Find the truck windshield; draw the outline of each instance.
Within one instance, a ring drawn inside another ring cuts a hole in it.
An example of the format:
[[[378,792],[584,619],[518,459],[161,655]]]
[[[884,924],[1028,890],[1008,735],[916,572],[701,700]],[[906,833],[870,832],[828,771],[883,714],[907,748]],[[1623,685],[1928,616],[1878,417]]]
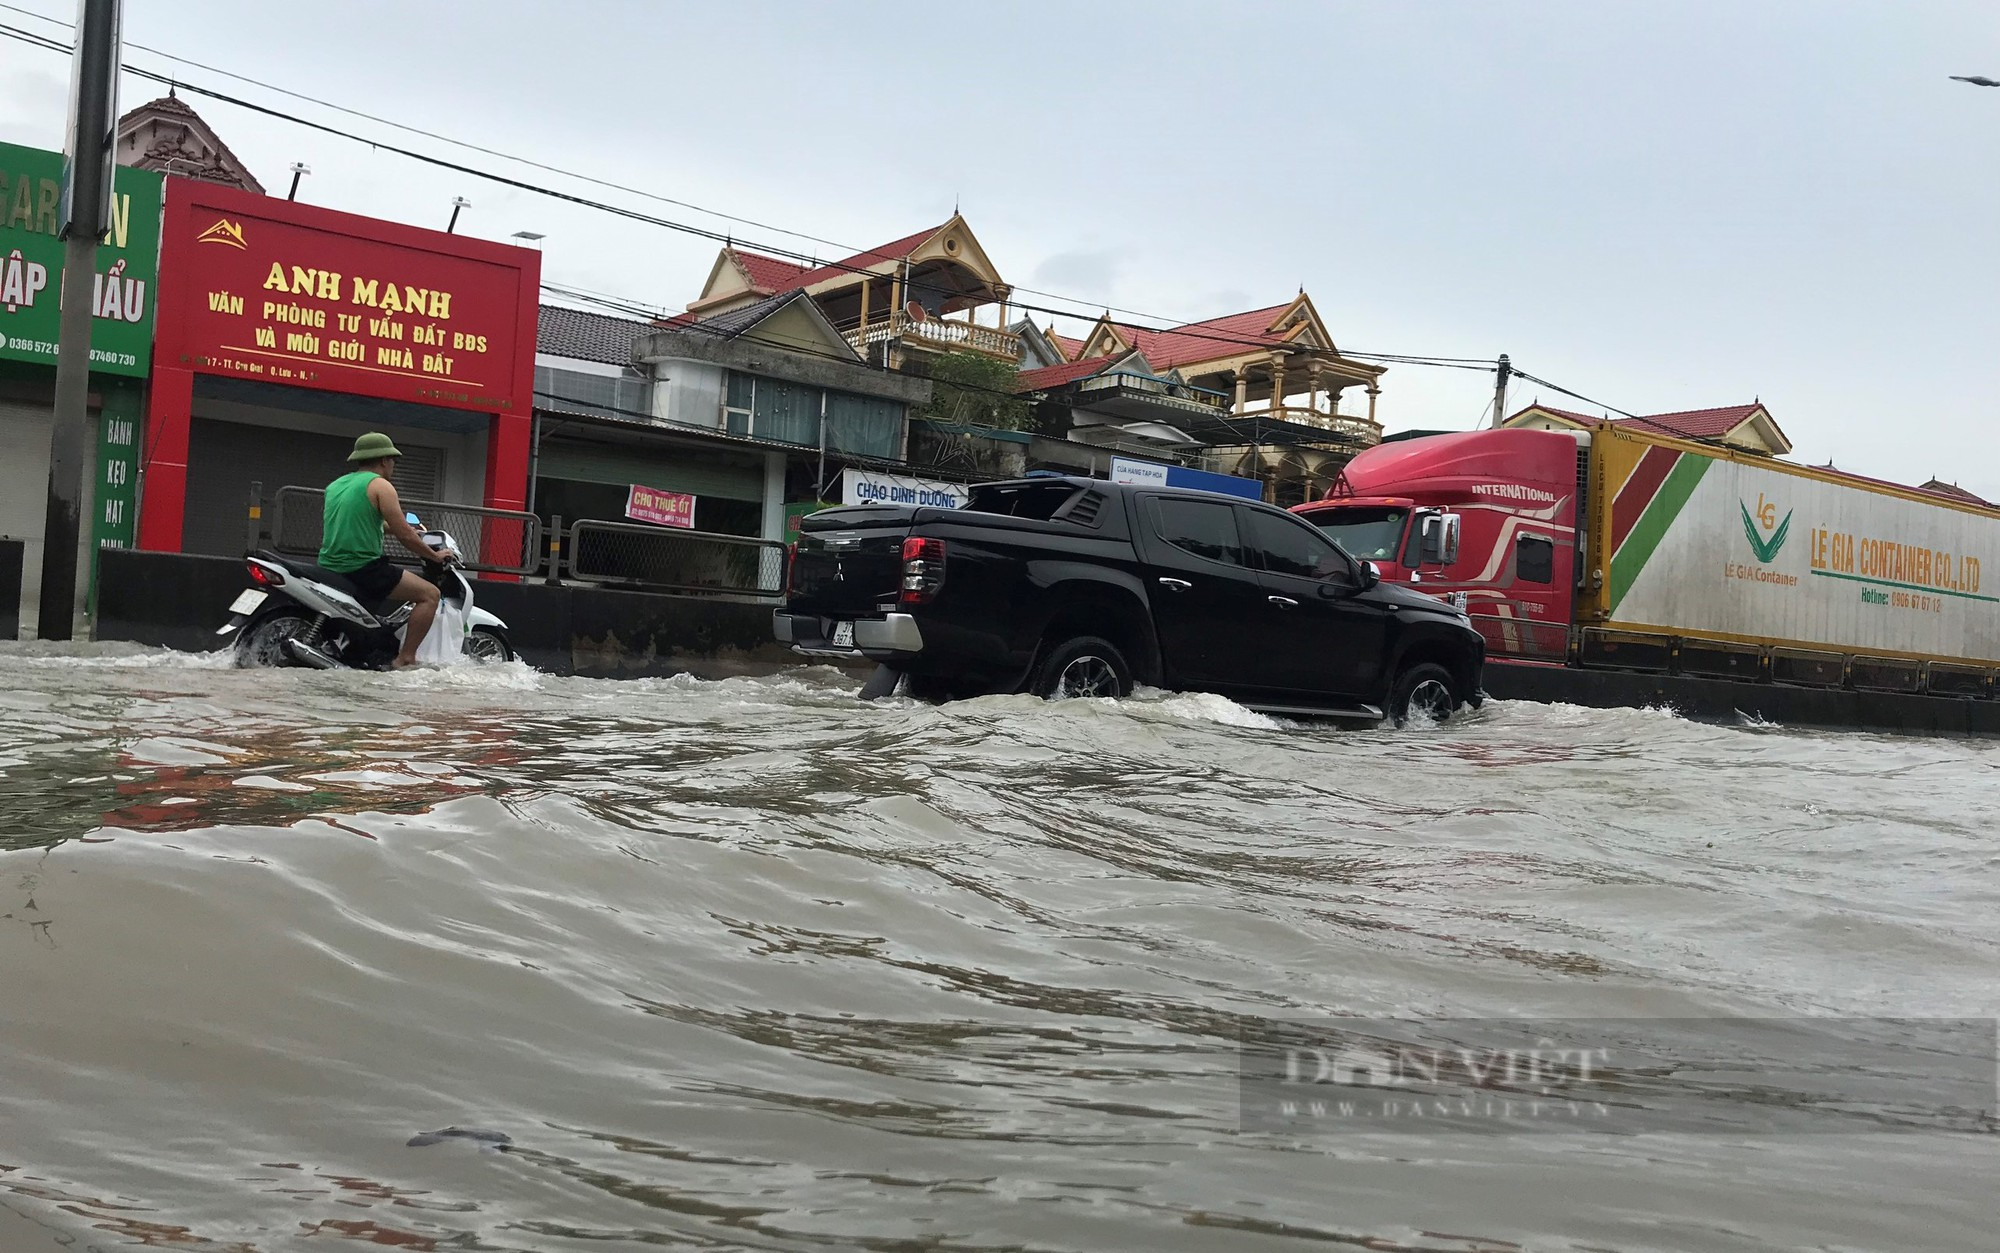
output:
[[[1351,556],[1359,560],[1395,561],[1400,550],[1408,511],[1400,508],[1356,508],[1315,511],[1304,516],[1332,538]]]

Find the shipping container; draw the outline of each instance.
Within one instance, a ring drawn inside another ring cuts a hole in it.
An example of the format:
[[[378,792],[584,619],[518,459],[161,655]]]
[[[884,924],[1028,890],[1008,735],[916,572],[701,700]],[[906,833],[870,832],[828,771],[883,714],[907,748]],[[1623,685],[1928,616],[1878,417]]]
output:
[[[1830,470],[1792,465],[1763,456],[1604,426],[1592,434],[1590,535],[1601,538],[1580,617],[1615,630],[1648,631],[1723,641],[1905,658],[2000,664],[2000,513],[1937,495]]]
[[[1354,458],[1327,497],[1295,510],[1379,568],[1383,576],[1462,603],[1487,641],[1491,662],[1537,666],[1534,690],[1588,703],[1673,702],[1694,695],[1716,710],[1792,709],[1812,718],[1921,727],[1932,714],[1913,707],[1870,713],[1880,702],[1746,696],[1746,684],[1995,702],[2000,696],[2000,510],[1935,492],[1605,422],[1583,431],[1496,429],[1387,442]],[[1673,682],[1602,681],[1606,671],[1670,676]],[[1552,678],[1548,668],[1600,672],[1600,680]]]

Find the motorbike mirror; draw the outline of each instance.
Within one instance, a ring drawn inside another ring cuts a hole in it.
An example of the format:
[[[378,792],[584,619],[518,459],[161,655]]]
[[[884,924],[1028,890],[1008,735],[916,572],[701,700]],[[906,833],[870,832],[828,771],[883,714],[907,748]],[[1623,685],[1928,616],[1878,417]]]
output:
[[[405,512],[405,521],[414,527],[420,525],[420,520],[418,515],[413,512]]]

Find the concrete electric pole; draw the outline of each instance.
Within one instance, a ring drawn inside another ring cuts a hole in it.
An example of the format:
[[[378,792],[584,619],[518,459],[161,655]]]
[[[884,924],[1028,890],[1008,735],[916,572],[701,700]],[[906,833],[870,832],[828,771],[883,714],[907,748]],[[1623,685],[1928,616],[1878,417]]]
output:
[[[1497,362],[1495,395],[1493,405],[1492,428],[1497,429],[1502,426],[1506,418],[1506,398],[1511,372],[1511,364],[1508,355],[1503,353],[1499,357]]]
[[[90,569],[81,548],[82,512],[91,496],[90,469],[94,444],[88,402],[98,246],[110,227],[121,9],[122,0],[80,0],[72,75],[71,121],[64,175],[60,233],[66,244],[63,273],[37,633],[42,640],[71,640],[79,607],[79,566]]]

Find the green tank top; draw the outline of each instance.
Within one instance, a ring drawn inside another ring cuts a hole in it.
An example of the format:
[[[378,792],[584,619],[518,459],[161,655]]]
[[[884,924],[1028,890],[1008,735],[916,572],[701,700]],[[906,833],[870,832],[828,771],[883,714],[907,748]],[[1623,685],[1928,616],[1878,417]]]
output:
[[[379,475],[370,471],[355,471],[336,479],[325,489],[323,539],[318,561],[321,567],[339,573],[348,573],[357,570],[382,556],[385,525],[380,513],[368,496],[368,487]]]

